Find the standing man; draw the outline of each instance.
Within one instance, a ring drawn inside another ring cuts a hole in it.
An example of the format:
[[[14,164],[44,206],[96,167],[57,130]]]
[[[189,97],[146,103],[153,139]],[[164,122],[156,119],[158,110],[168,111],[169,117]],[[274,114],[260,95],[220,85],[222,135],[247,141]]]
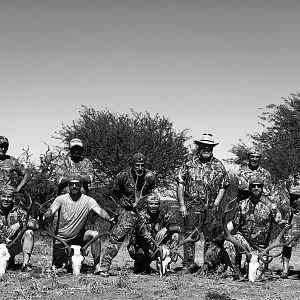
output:
[[[8,139],[4,136],[0,136],[0,188],[6,185],[10,185],[14,187],[17,193],[23,188],[30,178],[29,172],[21,165],[17,159],[12,156],[6,154],[9,147],[9,143]],[[15,174],[17,177],[16,179]]]
[[[238,191],[237,200],[238,202],[249,197],[250,193],[249,184],[249,180],[251,176],[256,175],[260,176],[263,180],[264,183],[263,192],[264,195],[269,196],[271,193],[272,184],[271,179],[271,175],[269,171],[264,168],[260,166],[261,156],[261,152],[256,148],[254,147],[249,149],[248,154],[248,164],[242,164],[237,171],[236,175],[238,179],[239,184],[238,185]]]
[[[178,243],[179,237],[180,227],[176,224],[175,220],[171,218],[168,212],[163,212],[160,208],[160,200],[159,195],[153,193],[146,197],[146,208],[141,211],[140,214],[143,224],[138,221],[133,231],[132,231],[129,243],[127,247],[130,256],[134,261],[134,273],[150,274],[152,270],[150,266],[151,262],[157,258],[155,257],[151,258],[156,248],[153,243],[152,238],[155,240],[158,245],[163,244],[173,247]]]
[[[6,185],[0,189],[0,233],[1,241],[5,243],[9,243],[15,239],[24,226],[27,226],[27,228],[22,237],[21,237],[8,249],[10,256],[8,263],[8,268],[14,268],[15,262],[15,256],[22,252],[23,258],[22,266],[21,270],[24,271],[31,270],[28,266],[31,254],[33,250],[34,244],[34,236],[33,231],[38,229],[38,224],[36,220],[32,218],[28,218],[28,222],[26,225],[25,223],[27,219],[27,212],[19,206],[14,206],[14,196],[15,190],[12,186]]]
[[[251,251],[263,250],[269,245],[270,239],[271,222],[275,222],[282,226],[286,225],[287,221],[283,219],[281,214],[271,197],[263,195],[263,191],[264,179],[258,175],[252,175],[249,180],[250,196],[247,198],[239,202],[233,220],[227,225],[230,232],[234,230],[233,236],[242,246]],[[239,254],[241,250],[236,247],[230,242],[226,240],[224,243],[224,248],[229,260],[228,262],[227,275],[229,279],[239,279]],[[259,270],[262,274],[265,268],[263,263],[260,263]]]
[[[68,182],[69,193],[58,196],[43,216],[46,221],[50,218],[60,209],[61,214],[57,237],[58,236],[70,245],[78,245],[82,246],[98,235],[98,232],[94,230],[89,230],[85,228],[90,212],[92,211],[102,218],[113,223],[113,218],[110,218],[109,214],[97,204],[96,200],[82,193],[81,190],[84,181],[80,175],[76,175]],[[60,268],[67,264],[67,257],[65,251],[64,245],[56,242],[54,246],[53,255],[53,265]],[[91,247],[94,260],[94,266],[100,262],[100,249],[93,243]]]
[[[197,146],[196,155],[180,168],[177,178],[177,194],[179,205],[179,211],[184,219],[183,223],[185,235],[189,234],[197,227],[201,224],[202,217],[205,216],[204,212],[208,210],[217,219],[219,212],[219,207],[226,190],[229,186],[229,177],[222,162],[213,156],[213,148],[219,144],[215,142],[212,134],[204,133],[199,140],[193,141]],[[183,273],[190,273],[195,263],[195,244],[184,244],[184,250]],[[204,260],[212,241],[217,236],[213,236],[211,230],[204,230],[205,241],[204,248]]]
[[[64,189],[68,187],[68,183],[74,175],[81,175],[83,187],[85,194],[88,194],[88,186],[93,182],[94,176],[94,171],[92,163],[89,159],[84,157],[83,152],[84,154],[84,148],[83,143],[79,138],[75,138],[70,141],[69,146],[69,152],[70,152],[68,156],[64,157],[64,160],[60,163],[60,167],[57,171],[58,181],[58,196],[62,193]]]
[[[283,264],[283,268],[281,278],[287,279],[289,275],[290,264],[290,260],[292,253],[292,248],[297,246],[299,244],[300,234],[300,173],[298,172],[289,175],[288,179],[285,183],[285,193],[283,193],[287,203],[289,203],[289,213],[290,229],[285,233],[284,237],[284,241],[288,242],[292,240],[294,241],[288,246],[283,246],[282,260]]]
[[[145,168],[145,156],[140,153],[135,153],[131,159],[131,166],[128,168],[120,172],[115,178],[113,186],[113,194],[121,203],[119,210],[119,220],[117,224],[113,229],[109,244],[105,250],[102,259],[101,264],[96,267],[95,273],[105,277],[109,276],[109,271],[113,258],[117,255],[120,248],[128,233],[134,228],[137,221],[137,216],[134,209],[140,209],[143,205],[144,201],[143,197],[150,194],[155,186],[155,174],[151,171]]]

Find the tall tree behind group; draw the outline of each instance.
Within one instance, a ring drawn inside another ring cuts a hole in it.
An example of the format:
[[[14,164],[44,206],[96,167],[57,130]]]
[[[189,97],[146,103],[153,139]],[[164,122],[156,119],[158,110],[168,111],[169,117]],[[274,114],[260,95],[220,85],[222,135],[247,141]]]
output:
[[[300,170],[300,95],[299,93],[295,94],[290,94],[287,98],[283,98],[283,103],[278,105],[272,104],[268,105],[260,117],[260,123],[263,127],[263,131],[260,133],[249,134],[250,138],[254,145],[258,147],[262,152],[262,166],[267,168],[272,174],[274,182],[276,182],[281,179],[285,179],[289,174]],[[240,163],[246,158],[247,146],[241,140],[238,145],[234,145],[230,151],[237,156],[229,162]]]
[[[102,111],[98,111],[89,107],[83,106],[83,110],[79,112],[80,117],[70,125],[63,125],[63,127],[58,133],[61,139],[67,145],[70,140],[76,136],[84,141],[86,156],[92,161],[97,172],[104,181],[110,181],[121,170],[128,166],[129,160],[132,154],[136,152],[140,152],[145,154],[148,160],[147,167],[157,173],[159,185],[164,183],[165,179],[171,177],[176,168],[180,166],[188,152],[184,144],[187,140],[187,130],[176,132],[173,127],[173,123],[167,118],[158,114],[152,116],[147,112],[143,113],[139,113],[132,110],[130,114],[120,114],[111,112],[107,109]]]

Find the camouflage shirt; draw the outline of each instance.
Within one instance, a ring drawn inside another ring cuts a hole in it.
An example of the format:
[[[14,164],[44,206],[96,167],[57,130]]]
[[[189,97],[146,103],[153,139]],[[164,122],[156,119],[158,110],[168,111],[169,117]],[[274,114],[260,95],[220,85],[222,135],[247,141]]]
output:
[[[233,223],[234,227],[247,241],[251,247],[260,246],[264,248],[268,245],[270,237],[271,223],[273,222],[280,223],[282,220],[282,216],[276,205],[274,204],[273,200],[266,196],[262,195],[260,200],[257,204],[253,204],[250,200],[250,198],[245,199],[238,203],[238,206],[233,219]]]
[[[18,182],[18,177],[24,176],[25,174],[25,170],[23,166],[19,163],[18,159],[8,155],[7,154],[5,160],[0,160],[0,188],[4,186],[5,185],[11,185],[15,187],[17,186]]]
[[[198,206],[202,209],[203,204],[212,204],[217,196],[220,189],[225,189],[229,187],[229,177],[225,168],[221,161],[213,157],[212,157],[210,161],[206,163],[201,162],[198,157],[194,157],[194,158],[183,165],[179,170],[177,177],[177,182],[182,183],[185,187],[185,200],[186,206],[193,205]]]
[[[26,211],[19,207],[15,207],[6,215],[4,214],[0,208],[0,237],[2,241],[7,241],[7,239],[13,240],[17,234],[19,232],[16,232],[14,236],[10,236],[8,233],[8,229],[13,225],[17,223],[19,223],[21,226],[19,230],[23,227],[26,220],[27,215]]]
[[[87,158],[82,158],[82,160],[77,163],[74,162],[69,155],[67,155],[63,157],[62,161],[59,162],[59,166],[57,170],[56,171],[57,180],[58,184],[62,181],[64,175],[68,173],[72,173],[74,175],[89,175],[92,183],[93,181],[94,175],[94,171],[92,162]],[[68,193],[69,192],[68,187],[64,189],[64,193]],[[84,192],[84,189],[81,191]]]
[[[63,159],[60,163],[59,167],[56,172],[57,176],[58,183],[59,183],[64,175],[64,174],[69,173],[77,174],[82,175],[89,175],[91,178],[91,182],[93,181],[94,171],[92,162],[88,159],[86,158],[82,158],[82,160],[77,163],[75,163],[69,155],[63,157]]]
[[[163,228],[169,229],[170,226],[176,225],[176,221],[170,217],[169,213],[161,211],[154,215],[150,214],[146,208],[142,210],[141,209],[140,214],[143,221],[143,227],[137,220],[135,227],[132,231],[129,243],[129,247],[139,247],[143,245],[151,245],[152,243],[147,237],[147,233],[150,233],[154,240],[159,230]]]
[[[130,167],[120,172],[116,177],[113,184],[113,192],[117,199],[121,201],[120,205],[126,209],[130,209],[135,201],[135,192],[140,197],[150,194],[155,187],[155,174],[151,170],[145,169],[144,175],[139,177],[141,179],[136,183],[137,178]]]
[[[271,179],[271,175],[269,171],[265,169],[260,166],[255,170],[250,169],[248,163],[247,165],[245,164],[246,165],[241,165],[239,169],[237,170],[236,175],[238,179],[239,185],[238,187],[240,190],[249,191],[249,181],[251,176],[257,175],[262,178],[264,183],[263,190],[263,194],[269,196],[271,193],[272,184]]]

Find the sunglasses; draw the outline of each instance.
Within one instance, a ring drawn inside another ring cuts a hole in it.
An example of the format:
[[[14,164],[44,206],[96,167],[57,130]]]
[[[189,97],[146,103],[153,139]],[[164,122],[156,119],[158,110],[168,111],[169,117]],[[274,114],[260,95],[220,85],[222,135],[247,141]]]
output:
[[[263,186],[263,184],[251,184],[250,187],[253,188],[257,188],[255,187],[259,188],[262,188]]]
[[[74,186],[79,187],[83,184],[80,182],[69,182],[69,186]]]

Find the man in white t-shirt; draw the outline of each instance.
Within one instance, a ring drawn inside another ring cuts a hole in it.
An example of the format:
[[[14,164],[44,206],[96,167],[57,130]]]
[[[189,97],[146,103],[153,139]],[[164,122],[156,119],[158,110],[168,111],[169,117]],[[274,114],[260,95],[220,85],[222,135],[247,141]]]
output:
[[[69,182],[69,193],[61,195],[57,197],[44,215],[44,219],[46,220],[52,217],[59,208],[61,210],[61,214],[57,236],[61,238],[70,245],[78,245],[82,246],[84,245],[93,238],[98,235],[98,231],[87,229],[85,228],[90,212],[93,211],[98,215],[108,221],[113,223],[113,220],[106,211],[99,206],[96,200],[86,195],[81,192],[83,181],[81,175],[75,175]],[[53,264],[60,269],[67,262],[67,258],[64,245],[58,242],[54,244],[53,257]],[[100,249],[94,243],[91,246],[92,253],[94,260],[94,265],[100,262]]]

